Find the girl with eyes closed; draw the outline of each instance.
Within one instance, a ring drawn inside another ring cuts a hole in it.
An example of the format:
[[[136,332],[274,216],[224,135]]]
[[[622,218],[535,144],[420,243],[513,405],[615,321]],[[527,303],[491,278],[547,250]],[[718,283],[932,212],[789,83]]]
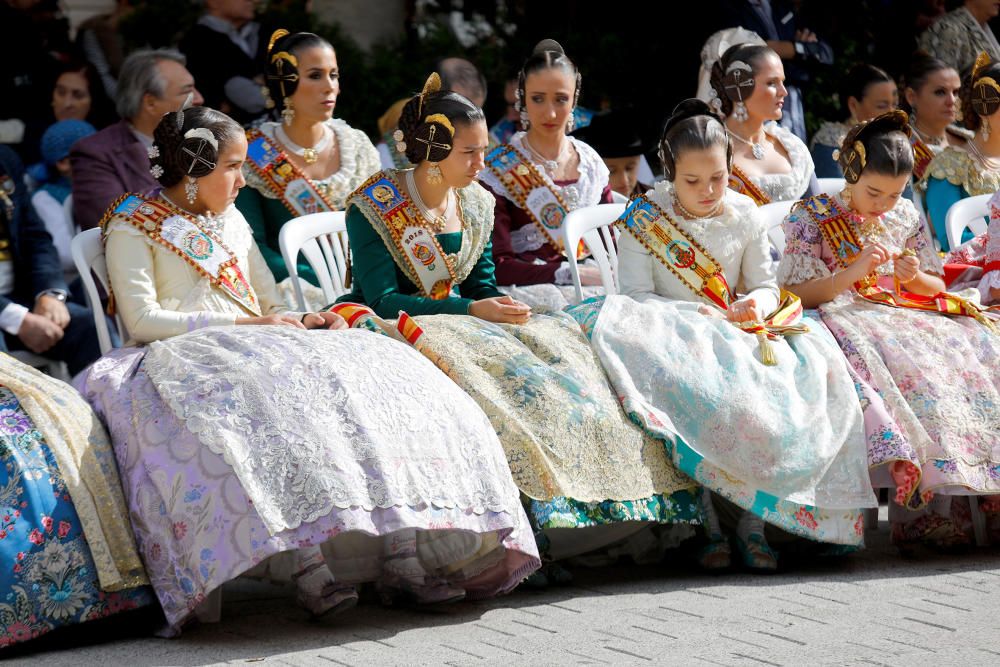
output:
[[[726,499],[739,508],[734,541],[744,565],[752,569],[774,570],[778,560],[764,536],[765,522],[817,542],[847,545],[862,544],[861,509],[877,504],[868,481],[862,411],[854,385],[837,344],[818,322],[803,318],[795,300],[778,292],[764,222],[751,199],[726,187],[734,149],[724,126],[702,100],[685,100],[666,123],[659,148],[667,180],[633,201],[617,224],[623,229],[618,246],[621,295],[607,296],[594,320],[599,298],[568,309],[591,333],[591,341],[628,413],[662,441],[675,464],[705,488],[701,498],[708,540],[699,560],[706,569],[724,569],[731,564],[731,546],[718,521],[713,497]]]
[[[566,134],[574,128],[573,112],[580,94],[581,76],[575,65],[555,40],[544,40],[537,45],[519,73],[515,107],[520,113],[522,130],[488,154],[481,181],[496,197],[493,246],[497,283],[515,297],[533,306],[547,306],[557,309],[566,305],[572,280],[562,241],[562,221],[574,209],[612,201],[608,170],[598,153],[585,143]],[[583,286],[600,286],[599,268],[584,261],[579,268],[579,277]]]
[[[712,67],[711,78],[710,105],[716,114],[723,117],[727,131],[733,142],[734,156],[729,187],[751,197],[757,205],[797,199],[805,194],[818,191],[812,158],[806,145],[790,131],[778,125],[787,93],[784,84],[784,70],[780,59],[774,51],[763,45],[740,44],[730,47]]]
[[[857,376],[879,393],[888,411],[875,439],[869,426],[869,449],[874,481],[880,486],[896,485],[896,501],[889,504],[893,541],[902,547],[920,541],[943,547],[969,543],[972,537],[969,502],[980,502],[974,496],[1000,493],[995,454],[1000,438],[996,427],[1000,422],[1000,341],[996,323],[973,303],[945,291],[941,261],[924,232],[913,203],[900,198],[912,171],[913,157],[906,114],[898,110],[854,127],[840,149],[840,163],[848,184],[840,194],[822,194],[797,203],[783,223],[787,244],[777,273],[780,284],[799,295],[805,307],[818,309],[823,321],[836,338]],[[984,509],[996,511],[1000,503],[983,502]],[[866,407],[866,421],[876,416]],[[889,464],[876,470],[877,462]]]
[[[343,210],[347,196],[381,167],[378,151],[364,133],[333,117],[336,103],[341,91],[339,66],[334,48],[322,38],[310,33],[289,34],[282,29],[272,35],[266,63],[267,92],[279,122],[267,122],[248,132],[248,158],[245,170],[248,187],[242,190],[235,204],[249,222],[260,250],[283,292],[288,293],[282,282],[290,275],[279,250],[279,232],[284,223],[294,217],[310,213]],[[297,265],[298,275],[313,285],[319,285],[315,274],[304,258]],[[318,292],[306,288],[307,297]]]

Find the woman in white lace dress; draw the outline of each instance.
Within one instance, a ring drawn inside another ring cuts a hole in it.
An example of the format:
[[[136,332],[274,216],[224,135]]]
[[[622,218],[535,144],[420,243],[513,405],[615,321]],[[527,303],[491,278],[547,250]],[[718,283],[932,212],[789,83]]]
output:
[[[503,290],[525,303],[557,309],[568,304],[566,299],[572,292],[572,279],[565,253],[579,249],[563,249],[562,224],[566,214],[575,209],[612,201],[608,169],[596,151],[584,142],[566,134],[573,129],[573,111],[579,97],[581,77],[576,67],[556,41],[544,40],[537,45],[519,73],[516,107],[521,115],[522,130],[488,154],[480,180],[496,197],[493,237],[493,255],[496,266],[496,280]],[[585,263],[577,269],[583,286],[599,286],[601,282],[598,267]]]
[[[243,130],[220,112],[199,107],[165,117],[156,130],[154,171],[165,190],[155,199],[126,195],[107,213],[103,225],[113,297],[134,346],[115,351],[98,360],[78,385],[110,429],[140,551],[170,626],[177,629],[216,588],[276,554],[293,551],[299,602],[315,615],[345,608],[358,598],[351,584],[375,580],[386,598],[436,602],[507,592],[541,564],[502,450],[489,421],[473,401],[424,358],[404,344],[364,331],[329,331],[345,323],[334,313],[284,314],[275,283],[241,214],[231,205],[241,184],[246,145]]]
[[[272,36],[267,63],[267,88],[280,122],[267,122],[248,132],[248,157],[244,172],[249,187],[242,189],[235,204],[249,223],[261,253],[284,294],[290,294],[286,278],[290,275],[279,248],[279,233],[284,223],[295,217],[311,213],[343,210],[347,196],[381,167],[378,152],[366,135],[333,115],[340,89],[338,60],[332,46],[323,39],[310,33],[287,34],[283,29]],[[312,269],[303,258],[297,265],[298,276],[315,286],[320,283]],[[318,291],[306,288],[306,294],[316,294],[310,301],[317,301]]]
[[[730,187],[738,192],[748,195],[759,205],[780,201],[794,200],[817,191],[813,160],[806,145],[790,131],[778,125],[787,93],[784,84],[784,71],[779,56],[766,45],[738,44],[729,48],[712,67],[711,78],[710,104],[716,113],[724,117],[727,129],[734,142],[734,160],[730,178]]]
[[[739,507],[734,541],[747,567],[774,570],[778,559],[764,538],[764,522],[817,542],[847,545],[862,544],[862,508],[877,505],[868,479],[863,416],[855,386],[836,341],[814,319],[797,320],[794,303],[780,299],[764,223],[751,199],[726,188],[733,147],[721,123],[703,102],[690,99],[679,106],[665,126],[660,153],[667,180],[632,202],[620,222],[619,258],[621,295],[607,296],[592,325],[597,298],[568,309],[592,331],[591,340],[626,411],[664,442],[675,464],[707,489],[702,495],[709,541],[700,558],[704,568],[717,569],[730,566],[730,545],[716,517],[712,496],[724,497]]]
[[[913,157],[906,114],[897,110],[855,127],[845,138],[839,158],[849,186],[840,194],[822,194],[797,203],[784,222],[786,246],[778,272],[779,283],[801,296],[804,306],[817,309],[860,378],[878,391],[888,409],[880,440],[869,440],[869,457],[890,463],[878,485],[896,485],[896,501],[889,505],[895,543],[922,541],[946,546],[971,540],[969,496],[1000,494],[1000,428],[1000,340],[996,326],[975,304],[943,292],[942,265],[923,230],[914,204],[900,197],[912,172]],[[995,503],[983,503],[984,509],[1000,509]]]

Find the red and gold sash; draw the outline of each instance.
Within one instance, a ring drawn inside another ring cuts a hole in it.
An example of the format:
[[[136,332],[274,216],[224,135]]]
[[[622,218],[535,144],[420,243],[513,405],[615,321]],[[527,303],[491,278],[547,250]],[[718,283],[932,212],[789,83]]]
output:
[[[910,138],[914,153],[913,180],[915,182],[922,180],[924,174],[934,155],[930,148],[913,132]]]
[[[294,216],[337,210],[325,194],[291,162],[277,144],[256,128],[247,132],[248,144],[247,163],[252,171],[265,182]]]
[[[733,300],[733,296],[721,266],[699,242],[687,233],[660,207],[645,195],[641,195],[632,200],[616,224],[623,228],[638,241],[687,288],[697,297],[724,310],[728,309]],[[790,293],[783,293],[781,302],[776,310],[759,322],[733,323],[745,332],[757,335],[760,341],[762,360],[770,366],[778,362],[767,341],[779,336],[807,332],[808,328],[801,323],[802,307],[798,297]]]
[[[992,331],[997,332],[996,327],[982,309],[975,304],[955,294],[943,292],[930,296],[914,294],[898,289],[894,292],[885,289],[878,285],[878,275],[874,272],[852,285],[858,296],[870,302],[890,306],[974,318]],[[849,216],[831,196],[818,195],[801,201],[802,205],[817,225],[841,267],[846,269],[864,249],[863,243],[856,233]]]
[[[524,211],[550,244],[561,252],[565,253],[561,236],[562,225],[570,209],[550,180],[541,174],[531,161],[510,144],[504,144],[491,151],[485,158],[485,163],[499,180],[517,206]],[[589,255],[585,243],[581,240],[576,249],[577,259],[582,259]]]
[[[370,178],[351,195],[348,203],[359,206],[382,238],[395,262],[418,288],[423,296],[438,300],[447,299],[457,279],[454,264],[456,260],[444,252],[436,237],[409,198],[403,195],[395,182],[383,171]]]
[[[198,225],[197,219],[159,199],[147,199],[137,194],[126,194],[114,202],[102,219],[100,224],[106,235],[107,226],[113,219],[119,219],[133,226],[152,240],[180,257],[218,288],[253,315],[261,316],[260,304],[253,289],[242,273],[236,257],[218,236]]]
[[[735,191],[748,196],[753,199],[757,206],[762,206],[771,203],[770,197],[760,188],[737,166],[733,165],[729,176],[728,187]]]

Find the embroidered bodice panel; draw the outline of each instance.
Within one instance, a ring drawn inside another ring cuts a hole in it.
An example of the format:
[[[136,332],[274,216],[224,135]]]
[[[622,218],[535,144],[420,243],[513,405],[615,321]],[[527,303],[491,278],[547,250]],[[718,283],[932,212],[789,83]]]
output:
[[[532,162],[538,172],[551,188],[560,195],[569,210],[598,204],[605,189],[608,185],[610,173],[602,158],[591,146],[573,137],[567,137],[579,156],[579,163],[578,167],[579,177],[576,181],[561,186],[552,181],[541,162],[536,162],[534,153],[524,144],[525,132],[521,131],[514,134],[507,143],[512,146],[525,158]],[[480,179],[495,192],[516,203],[495,173],[488,167],[480,173]]]
[[[962,187],[969,196],[975,196],[985,194],[993,194],[1000,189],[1000,170],[994,170],[986,169],[981,165],[963,148],[949,146],[939,151],[928,165],[924,178],[920,184],[920,188],[925,191],[930,178],[945,180],[952,184]]]
[[[785,250],[778,269],[778,282],[784,286],[796,285],[815,279],[830,276],[833,271],[839,270],[839,263],[823,237],[822,232],[801,203],[795,203],[784,223],[786,241]],[[894,208],[882,216],[880,225],[866,225],[859,216],[851,215],[849,219],[863,245],[879,242],[893,254],[899,254],[906,248],[914,249],[920,262],[920,270],[940,276],[943,272],[941,261],[926,237],[918,211],[910,200],[901,197]],[[889,261],[879,268],[879,274],[887,279],[891,288],[891,279],[894,269],[893,262]],[[842,209],[851,211],[840,199],[834,196],[835,200]]]
[[[814,163],[805,143],[790,131],[773,122],[764,125],[764,130],[781,144],[787,153],[791,166],[791,172],[782,174],[767,174],[760,176],[749,176],[753,183],[766,193],[772,202],[798,200],[806,191],[814,171]]]
[[[647,196],[673,220],[681,230],[698,242],[721,267],[732,290],[739,293],[754,293],[762,309],[769,313],[777,303],[778,289],[770,256],[765,223],[752,199],[727,188],[723,210],[718,216],[705,219],[687,220],[674,209],[673,184],[663,181],[647,192]],[[619,242],[620,292],[641,300],[650,293],[673,300],[698,301],[698,297],[629,233],[623,230]]]
[[[361,131],[350,127],[343,119],[333,118],[326,123],[335,135],[340,157],[340,166],[338,171],[323,179],[310,180],[312,184],[326,196],[336,210],[343,210],[348,196],[369,177],[380,170],[381,163],[378,151],[365,134]],[[269,199],[278,199],[279,195],[247,165],[243,170],[248,185]],[[275,122],[265,122],[258,129],[279,148],[283,145],[275,136],[275,130],[279,124]]]
[[[118,310],[134,339],[141,342],[160,339],[212,324],[232,324],[235,318],[251,315],[184,258],[160,244],[124,220],[115,217],[109,223],[106,234],[106,250],[109,275]],[[233,205],[223,213],[210,219],[200,215],[195,218],[198,225],[220,238],[236,259],[239,267],[256,294],[263,314],[281,312],[287,310],[276,287],[273,276],[261,256],[245,218]]]

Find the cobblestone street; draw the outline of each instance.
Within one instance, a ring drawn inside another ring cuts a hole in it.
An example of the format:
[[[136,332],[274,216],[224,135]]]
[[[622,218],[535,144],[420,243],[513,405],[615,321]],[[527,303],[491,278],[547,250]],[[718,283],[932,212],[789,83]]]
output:
[[[1000,591],[1000,550],[994,547],[957,556],[928,554],[906,561],[888,543],[885,523],[880,531],[869,533],[869,549],[857,554],[802,563],[770,577],[737,572],[720,576],[704,576],[686,563],[574,569],[575,584],[542,592],[521,589],[507,597],[480,603],[461,603],[434,614],[384,608],[372,601],[327,622],[312,622],[295,606],[291,589],[244,580],[225,587],[222,623],[190,626],[179,640],[151,638],[151,622],[123,621],[53,635],[17,651],[11,664],[50,665],[193,665],[218,664],[333,665],[669,664],[674,665],[966,665],[1000,665],[1000,618],[996,615]]]

